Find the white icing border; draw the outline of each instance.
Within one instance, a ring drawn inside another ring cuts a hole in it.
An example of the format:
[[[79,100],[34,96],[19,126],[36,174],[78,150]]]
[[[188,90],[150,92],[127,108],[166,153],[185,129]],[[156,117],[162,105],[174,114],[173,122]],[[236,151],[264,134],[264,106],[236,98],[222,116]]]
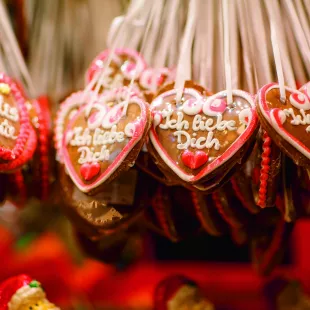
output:
[[[306,146],[303,147],[301,142],[297,143],[298,139],[295,138],[295,140],[290,137],[291,134],[285,130],[281,130],[281,129],[278,125],[274,117],[274,113],[273,109],[266,111],[264,107],[263,102],[266,102],[266,95],[270,90],[275,89],[279,89],[279,85],[277,84],[271,83],[273,84],[268,84],[263,87],[259,90],[258,97],[258,101],[259,107],[261,112],[264,117],[273,128],[280,136],[294,147],[307,158],[310,159],[310,150],[307,149]],[[304,95],[303,93],[298,90],[293,89],[285,86],[286,90],[292,93],[300,93]],[[310,140],[310,135],[309,138]]]
[[[168,167],[179,177],[183,180],[187,182],[193,182],[198,180],[204,177],[223,164],[235,154],[236,154],[243,145],[245,141],[249,136],[249,131],[253,131],[258,123],[258,119],[255,110],[255,104],[253,96],[246,92],[239,90],[232,90],[232,95],[240,97],[244,99],[251,105],[252,109],[252,116],[251,120],[252,124],[249,124],[246,129],[235,141],[222,155],[218,157],[210,164],[198,174],[195,176],[185,173],[182,169],[178,167],[162,147],[158,141],[155,132],[155,128],[152,126],[149,134],[151,143],[157,152]],[[157,105],[161,104],[164,97],[170,96],[176,94],[176,90],[174,89],[161,94],[151,103],[151,109]],[[203,98],[197,90],[190,88],[184,88],[183,94],[191,95],[197,99]],[[227,96],[227,91],[225,90],[206,98],[206,102],[212,101],[218,98],[222,98]]]

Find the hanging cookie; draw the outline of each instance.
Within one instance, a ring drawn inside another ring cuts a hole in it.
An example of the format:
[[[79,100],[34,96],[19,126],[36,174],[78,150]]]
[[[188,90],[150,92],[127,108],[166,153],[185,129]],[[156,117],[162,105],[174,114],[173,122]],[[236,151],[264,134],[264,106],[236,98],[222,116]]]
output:
[[[154,157],[163,173],[178,180],[178,182],[185,185],[199,185],[220,174],[226,174],[233,168],[236,163],[240,162],[250,146],[254,142],[258,121],[252,96],[242,91],[233,91],[234,100],[232,104],[227,104],[226,91],[221,92],[207,98],[206,99],[202,88],[197,89],[191,82],[186,82],[183,91],[183,96],[181,102],[176,102],[176,91],[171,84],[170,89],[159,93],[151,103],[152,125],[150,132],[150,142],[148,146],[150,152]]]
[[[62,146],[65,166],[72,180],[81,191],[90,194],[97,192],[121,173],[127,170],[134,165],[136,159],[143,145],[150,126],[150,119],[148,106],[143,100],[123,89],[123,91],[118,92],[112,91],[100,97],[100,101],[96,102],[91,102],[87,105],[83,106],[68,124],[63,140]]]
[[[286,98],[281,99],[279,84],[274,83],[266,85],[259,91],[256,102],[258,114],[262,125],[272,139],[281,150],[283,152],[293,160],[296,165],[308,167],[310,166],[310,100],[310,82],[303,86],[299,91],[285,86]]]
[[[175,78],[175,71],[174,69],[166,68],[146,68],[141,74],[139,80],[139,87],[140,87],[142,92],[143,92],[147,102],[151,102],[154,95],[158,90],[159,88],[164,86],[164,85],[172,82]]]
[[[145,146],[140,153],[136,162],[136,163],[139,168],[147,173],[160,182],[164,184],[169,186],[178,184],[178,182],[174,176],[170,176],[166,175],[158,168],[159,162],[152,157],[152,156],[148,151],[147,146]],[[155,88],[151,89],[155,85],[148,85],[150,92],[148,96],[144,91],[146,98],[152,98],[159,87],[161,92],[171,89],[171,83],[166,85],[157,85],[156,91]],[[172,71],[166,68],[159,69],[159,71],[162,72],[160,76],[164,77],[158,81],[164,83],[168,82],[175,74],[174,70]],[[146,81],[141,83],[141,78],[146,78],[147,76],[149,80],[148,83],[151,83],[152,79],[154,82],[154,74],[158,74],[158,71],[149,68],[144,71],[141,76],[140,81],[140,85],[145,85]],[[201,88],[197,88],[200,90],[207,96],[211,96],[211,93]],[[172,76],[168,76],[169,71]],[[153,74],[151,78],[149,76]],[[153,100],[149,100],[150,103]]]
[[[29,117],[26,106],[26,100],[24,97],[17,84],[2,72],[0,75],[0,171],[4,172],[20,168],[28,159],[27,154],[30,152],[34,153],[34,148],[32,142],[31,144],[33,132],[30,125]]]
[[[142,72],[146,69],[146,64],[142,56],[137,52],[133,50],[126,48],[121,49],[115,49],[112,56],[111,54],[111,50],[106,50],[99,54],[92,62],[89,68],[86,73],[86,82],[87,84],[91,82],[97,74],[100,81],[100,92],[114,89],[129,85],[132,79],[138,81]],[[139,88],[135,82],[135,88],[138,92]]]

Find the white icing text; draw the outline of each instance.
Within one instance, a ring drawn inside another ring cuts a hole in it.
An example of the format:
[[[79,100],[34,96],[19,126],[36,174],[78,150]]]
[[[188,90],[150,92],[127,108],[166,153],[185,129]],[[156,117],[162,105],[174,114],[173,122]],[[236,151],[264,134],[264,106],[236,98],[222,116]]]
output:
[[[189,147],[200,149],[205,149],[203,148],[211,149],[212,147],[216,150],[220,150],[220,144],[218,139],[214,137],[214,131],[226,131],[224,130],[232,131],[237,130],[236,124],[236,120],[223,120],[222,114],[217,114],[216,119],[212,118],[208,118],[205,116],[199,114],[195,115],[191,127],[189,122],[186,119],[185,121],[183,112],[179,111],[177,113],[177,118],[172,120],[173,110],[163,110],[162,115],[164,122],[161,124],[159,124],[159,128],[164,129],[172,129],[176,130],[173,135],[177,137],[177,148],[181,150],[182,149],[186,149]],[[196,138],[197,132],[208,132],[205,137],[200,137]],[[191,128],[194,132],[192,137],[187,131]]]

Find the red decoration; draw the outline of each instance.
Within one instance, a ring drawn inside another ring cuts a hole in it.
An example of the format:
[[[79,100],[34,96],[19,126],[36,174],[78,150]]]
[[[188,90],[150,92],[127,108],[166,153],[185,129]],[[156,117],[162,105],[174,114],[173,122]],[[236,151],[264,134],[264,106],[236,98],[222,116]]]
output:
[[[182,154],[182,160],[185,165],[191,169],[196,169],[198,168],[207,162],[208,158],[208,155],[202,151],[197,151],[194,153],[188,150],[185,150]]]
[[[98,163],[85,163],[81,166],[80,170],[81,174],[86,181],[89,181],[93,179],[100,171],[100,164]]]

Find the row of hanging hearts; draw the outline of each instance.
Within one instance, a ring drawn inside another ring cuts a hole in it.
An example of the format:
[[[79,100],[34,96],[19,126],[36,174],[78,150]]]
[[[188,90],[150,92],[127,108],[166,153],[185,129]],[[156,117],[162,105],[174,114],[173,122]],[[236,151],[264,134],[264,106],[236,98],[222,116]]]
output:
[[[100,195],[113,180],[117,180],[136,164],[160,183],[171,186],[183,186],[185,195],[190,194],[193,209],[203,227],[216,225],[212,218],[212,203],[217,209],[218,215],[232,228],[239,227],[240,217],[234,216],[237,205],[224,197],[231,193],[251,215],[260,213],[260,208],[277,206],[281,211],[286,222],[292,221],[296,215],[307,214],[309,179],[307,168],[309,164],[309,132],[310,120],[309,84],[304,85],[299,91],[286,88],[286,101],[281,100],[278,84],[265,85],[255,97],[243,91],[234,90],[232,104],[227,99],[227,90],[214,94],[191,81],[187,81],[180,100],[176,101],[178,90],[174,89],[174,70],[166,68],[158,69],[149,68],[137,52],[126,49],[117,49],[112,55],[106,50],[94,60],[86,74],[86,88],[68,97],[61,105],[55,121],[54,139],[62,189],[67,189],[69,183],[79,195],[73,195],[65,203],[77,206],[82,199],[85,205],[100,201]],[[0,165],[3,197],[10,191],[11,197],[21,199],[34,195],[47,199],[53,163],[49,144],[51,123],[46,100],[27,100],[21,84],[1,73],[0,87],[1,97],[0,113],[1,161]],[[162,194],[162,185],[157,185],[158,189],[153,200],[153,205],[159,225],[167,236],[174,241],[179,238],[172,235],[174,220],[169,220],[169,204]],[[293,199],[298,201],[297,214],[292,204]],[[117,218],[117,212],[112,212],[110,222]],[[171,191],[164,188],[167,198]],[[88,201],[85,197],[92,196]],[[148,186],[142,183],[140,187]]]
[[[188,189],[208,194],[229,180],[252,155],[254,161],[261,157],[261,163],[253,168],[255,182],[259,183],[257,205],[261,207],[269,206],[267,200],[268,183],[276,174],[269,175],[275,164],[280,169],[282,158],[281,153],[287,155],[299,167],[308,168],[310,163],[309,147],[310,115],[306,113],[310,108],[310,83],[297,90],[286,88],[286,98],[284,103],[280,97],[279,85],[275,84],[265,85],[255,96],[239,90],[232,90],[233,102],[228,104],[227,91],[213,94],[190,81],[186,81],[180,101],[176,101],[177,90],[173,88],[173,70],[148,68],[140,55],[133,51],[124,49],[116,51],[109,67],[101,69],[109,54],[106,50],[94,60],[86,75],[87,82],[91,82],[96,72],[103,71],[97,91],[89,90],[74,93],[61,104],[55,124],[55,136],[57,156],[58,161],[64,164],[72,180],[80,191],[90,195],[99,192],[122,172],[132,167],[135,163],[163,183],[170,185],[182,185]],[[304,173],[304,181],[308,181],[308,176]],[[260,145],[254,146],[256,141],[261,141]],[[131,79],[136,76],[134,83],[130,83]],[[260,123],[262,128],[257,135]]]
[[[309,176],[307,172],[310,163],[309,146],[310,115],[309,83],[298,90],[286,88],[286,101],[281,100],[278,84],[265,85],[255,97],[241,90],[233,90],[233,103],[228,103],[227,90],[214,94],[191,81],[186,81],[181,100],[176,100],[178,91],[174,87],[174,70],[167,68],[155,69],[147,66],[141,55],[129,49],[116,49],[112,55],[107,50],[96,57],[87,71],[85,89],[70,96],[61,104],[55,122],[55,145],[59,166],[61,187],[64,191],[67,203],[73,211],[73,221],[84,223],[78,227],[83,230],[87,221],[85,233],[96,239],[111,231],[117,231],[121,226],[127,228],[132,222],[137,209],[143,205],[148,222],[171,240],[176,241],[185,236],[187,231],[194,233],[203,227],[211,235],[219,235],[228,230],[236,242],[240,244],[254,237],[254,256],[264,273],[278,255],[292,229],[292,222],[299,216],[308,215]],[[105,220],[90,220],[93,206],[104,208],[110,203],[103,199],[102,193],[112,190],[108,185],[122,178],[130,178],[125,171],[132,170],[135,165],[159,183],[144,179],[138,183],[140,190],[148,192],[148,184],[154,187],[150,198],[153,209],[147,209],[148,201],[122,213],[114,209]],[[199,222],[197,226],[190,224],[192,219]]]

